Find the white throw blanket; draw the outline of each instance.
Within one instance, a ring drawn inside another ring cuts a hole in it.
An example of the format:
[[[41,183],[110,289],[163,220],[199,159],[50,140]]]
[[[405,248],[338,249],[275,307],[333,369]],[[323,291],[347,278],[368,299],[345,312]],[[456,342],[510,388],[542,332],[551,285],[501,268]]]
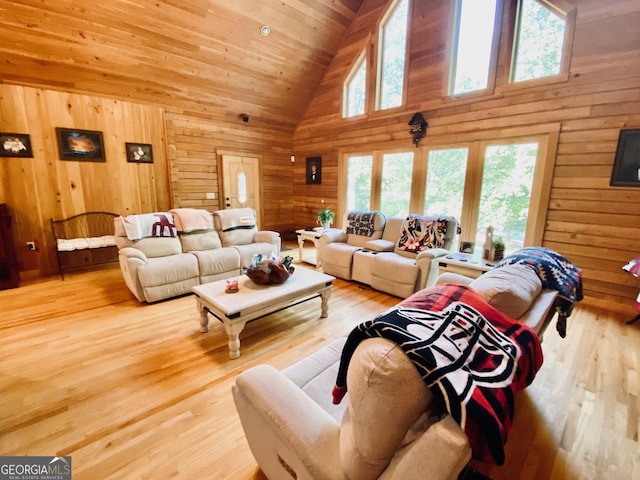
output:
[[[178,208],[170,210],[174,217],[175,225],[178,231],[183,232],[190,232],[200,230],[206,230],[213,229],[213,221],[211,213],[204,209],[182,208]]]
[[[156,212],[156,213],[133,215],[121,216],[122,221],[128,240],[135,241],[148,237],[176,237],[176,229],[173,217],[170,213],[164,212]]]
[[[230,231],[237,229],[252,229],[256,227],[255,211],[251,208],[241,208],[237,209],[221,210],[215,213],[217,214],[220,220],[220,227],[223,232]]]

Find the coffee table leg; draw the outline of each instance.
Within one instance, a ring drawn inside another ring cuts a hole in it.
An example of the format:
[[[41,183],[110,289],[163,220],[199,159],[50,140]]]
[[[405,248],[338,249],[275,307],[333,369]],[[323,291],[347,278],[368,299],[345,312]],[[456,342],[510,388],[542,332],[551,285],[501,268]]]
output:
[[[235,323],[231,323],[225,319],[224,324],[225,330],[228,336],[229,357],[234,360],[240,356],[240,344],[239,335],[245,326],[246,322],[242,321],[237,321],[237,319]]]
[[[321,318],[325,318],[328,317],[328,301],[330,297],[331,292],[329,289],[325,290],[320,293],[321,297]]]
[[[198,310],[200,314],[200,326],[201,324],[200,330],[203,334],[209,331],[208,324],[209,321],[208,316],[208,309],[198,301],[197,304]]]

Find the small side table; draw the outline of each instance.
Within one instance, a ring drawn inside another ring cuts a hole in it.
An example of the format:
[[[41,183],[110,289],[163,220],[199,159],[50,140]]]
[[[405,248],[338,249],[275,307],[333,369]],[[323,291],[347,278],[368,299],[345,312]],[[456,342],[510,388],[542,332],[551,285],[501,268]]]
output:
[[[306,263],[320,267],[320,260],[315,256],[307,260],[303,258],[303,247],[304,241],[309,241],[313,242],[315,248],[317,249],[319,240],[325,230],[320,227],[313,230],[308,230],[302,229],[294,231],[296,232],[298,238],[299,252],[300,261],[304,261]]]
[[[438,258],[438,264],[439,274],[446,272],[451,272],[461,274],[467,277],[476,278],[495,267],[495,263],[491,262],[475,257],[470,254],[460,253],[451,253],[449,254]]]

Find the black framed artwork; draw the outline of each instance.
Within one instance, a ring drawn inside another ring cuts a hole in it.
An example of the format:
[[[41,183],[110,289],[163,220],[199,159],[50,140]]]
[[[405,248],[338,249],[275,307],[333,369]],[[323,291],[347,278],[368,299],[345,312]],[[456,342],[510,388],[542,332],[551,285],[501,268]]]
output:
[[[56,132],[60,159],[65,160],[81,160],[99,162],[105,162],[104,147],[102,132],[97,131],[72,129],[56,127]]]
[[[321,184],[321,157],[306,157],[306,184]]]
[[[33,153],[29,134],[8,133],[0,132],[0,157],[20,157],[33,158]]]
[[[126,148],[127,162],[142,163],[153,163],[153,157],[152,146],[151,144],[135,143],[125,143]]]
[[[640,129],[622,129],[619,135],[614,164],[611,176],[610,186],[629,186],[640,187]]]

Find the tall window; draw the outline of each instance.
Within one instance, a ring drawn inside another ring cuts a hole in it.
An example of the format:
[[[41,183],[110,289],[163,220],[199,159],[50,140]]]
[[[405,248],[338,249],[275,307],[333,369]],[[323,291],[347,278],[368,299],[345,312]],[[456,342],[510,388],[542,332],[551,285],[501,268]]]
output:
[[[380,28],[378,46],[379,44],[377,109],[381,110],[401,106],[403,102],[406,50],[407,45],[408,13],[409,0],[399,0],[389,11]]]
[[[555,75],[560,73],[565,36],[566,24],[565,18],[559,12],[548,5],[536,0],[520,0],[518,10],[518,18],[516,28],[516,39],[514,66],[512,76],[512,81],[516,82]]]
[[[429,151],[428,158],[423,213],[432,215],[443,214],[451,215],[460,220],[462,214],[463,198],[467,165],[468,147]]]
[[[394,217],[407,215],[409,212],[412,177],[413,165],[413,153],[407,152],[401,153],[392,153],[384,154],[382,158],[382,168],[380,202],[380,211],[386,215]]]
[[[538,143],[517,144],[488,146],[485,150],[481,192],[476,233],[476,250],[481,249],[484,242],[487,227],[492,226],[494,230],[493,236],[494,240],[501,236],[505,244],[505,253],[510,253],[522,247],[524,243],[526,229],[538,148]]]
[[[347,193],[346,210],[369,210],[371,207],[371,193],[372,167],[373,157],[369,155],[363,156],[351,156],[348,158],[347,173]]]
[[[346,201],[341,207],[347,210],[379,210],[389,217],[403,217],[409,213],[432,215],[444,214],[456,217],[463,228],[459,239],[475,243],[476,251],[482,253],[487,226],[493,226],[494,239],[501,237],[505,244],[505,252],[510,253],[524,246],[541,243],[545,217],[538,212],[546,210],[551,186],[542,179],[553,159],[548,155],[549,141],[554,137],[550,134],[531,137],[472,142],[446,147],[426,146],[404,152],[375,150],[368,154],[347,156],[345,168],[347,180],[343,185]]]
[[[454,54],[451,63],[451,78],[450,94],[455,95],[488,88],[490,68],[495,49],[493,42],[496,14],[496,0],[457,0],[456,9],[453,48]]]
[[[491,91],[496,79],[503,84],[555,76],[567,71],[568,60],[564,57],[570,50],[568,44],[571,40],[577,10],[566,2],[557,0],[456,0],[451,48],[448,87],[448,94],[453,96],[472,92]],[[510,61],[511,69],[497,72],[497,57],[501,21],[503,17],[513,19],[511,24],[506,24],[502,28],[513,33],[513,44],[510,50]]]
[[[343,117],[350,117],[365,114],[366,88],[366,73],[367,65],[364,52],[363,51],[358,60],[354,66],[351,73],[345,83],[343,105]]]

